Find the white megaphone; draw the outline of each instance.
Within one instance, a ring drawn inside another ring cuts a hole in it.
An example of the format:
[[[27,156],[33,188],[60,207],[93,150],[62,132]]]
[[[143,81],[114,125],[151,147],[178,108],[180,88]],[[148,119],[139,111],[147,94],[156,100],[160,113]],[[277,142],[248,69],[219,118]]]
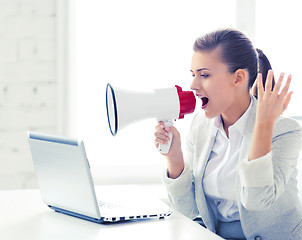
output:
[[[166,126],[173,126],[173,120],[184,118],[184,115],[194,112],[196,103],[196,100],[193,91],[182,91],[181,87],[177,86],[170,88],[154,90],[154,92],[135,92],[113,88],[108,82],[106,90],[106,104],[108,121],[110,130],[113,136],[115,136],[119,130],[136,121],[149,118],[155,118],[159,121],[163,121]],[[168,153],[171,145],[172,137],[171,132],[169,135],[170,141],[166,144],[160,144],[158,149],[161,153],[166,154]]]

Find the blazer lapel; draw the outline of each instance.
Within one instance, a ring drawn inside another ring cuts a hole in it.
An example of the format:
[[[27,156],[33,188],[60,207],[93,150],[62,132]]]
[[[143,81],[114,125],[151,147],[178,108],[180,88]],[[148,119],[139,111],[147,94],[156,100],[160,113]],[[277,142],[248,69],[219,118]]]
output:
[[[245,127],[245,129],[242,141],[241,148],[239,156],[239,161],[241,161],[246,158],[249,152],[252,139],[253,132],[255,123],[256,113],[257,105],[257,101],[253,96],[253,104],[251,110],[249,114],[249,117]]]
[[[212,231],[215,232],[216,219],[216,215],[212,210],[206,199],[203,188],[203,186],[202,182],[205,170],[207,164],[214,144],[217,132],[216,131],[216,135],[211,133],[211,137],[209,138],[202,139],[202,142],[198,142],[198,144],[196,145],[202,146],[202,150],[199,155],[199,156],[196,157],[195,165],[193,168],[195,172],[194,171],[195,179],[195,196],[199,212],[200,215],[207,228]],[[200,134],[205,134],[205,130],[204,128],[202,133],[201,131]],[[213,129],[206,129],[211,131]]]
[[[255,122],[257,106],[257,101],[252,95],[253,101],[253,103],[245,129],[244,134],[242,141],[241,148],[239,155],[239,161],[242,161],[247,158],[249,153],[252,139]],[[240,195],[241,187],[238,174],[237,172],[236,179],[236,196],[237,204],[239,208],[239,212],[241,209]]]

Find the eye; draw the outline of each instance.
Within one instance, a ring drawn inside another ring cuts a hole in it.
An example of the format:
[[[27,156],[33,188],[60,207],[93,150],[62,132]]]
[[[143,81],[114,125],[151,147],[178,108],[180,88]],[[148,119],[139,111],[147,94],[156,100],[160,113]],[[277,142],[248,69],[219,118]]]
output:
[[[201,74],[200,76],[204,78],[207,78],[211,75],[207,74]]]

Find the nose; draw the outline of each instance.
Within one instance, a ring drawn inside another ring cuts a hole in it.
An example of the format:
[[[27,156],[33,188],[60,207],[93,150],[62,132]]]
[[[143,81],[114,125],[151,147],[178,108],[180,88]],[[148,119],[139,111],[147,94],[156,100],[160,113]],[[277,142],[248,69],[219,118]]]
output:
[[[196,75],[193,79],[193,80],[190,87],[192,89],[190,90],[197,91],[201,88],[200,83],[197,78]]]

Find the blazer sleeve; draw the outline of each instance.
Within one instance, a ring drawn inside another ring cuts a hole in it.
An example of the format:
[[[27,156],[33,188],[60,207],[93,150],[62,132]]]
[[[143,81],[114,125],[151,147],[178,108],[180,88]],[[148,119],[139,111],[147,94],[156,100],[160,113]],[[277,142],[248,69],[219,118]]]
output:
[[[167,190],[169,199],[172,207],[183,214],[191,219],[196,218],[199,214],[196,204],[195,197],[195,180],[193,174],[192,168],[193,168],[194,146],[193,137],[194,139],[194,123],[195,117],[192,122],[189,134],[188,134],[186,142],[185,157],[184,156],[185,163],[185,167],[181,175],[176,179],[171,179],[167,177],[167,172],[164,173],[163,178],[163,183]]]
[[[298,159],[301,146],[301,139],[302,133],[300,125],[295,120],[286,118],[280,118],[275,122],[271,151],[266,155],[252,161],[248,161],[248,158],[241,161],[238,167],[238,171],[241,185],[241,202],[245,208],[256,211],[260,211],[268,209],[284,192],[291,177],[296,169]]]

